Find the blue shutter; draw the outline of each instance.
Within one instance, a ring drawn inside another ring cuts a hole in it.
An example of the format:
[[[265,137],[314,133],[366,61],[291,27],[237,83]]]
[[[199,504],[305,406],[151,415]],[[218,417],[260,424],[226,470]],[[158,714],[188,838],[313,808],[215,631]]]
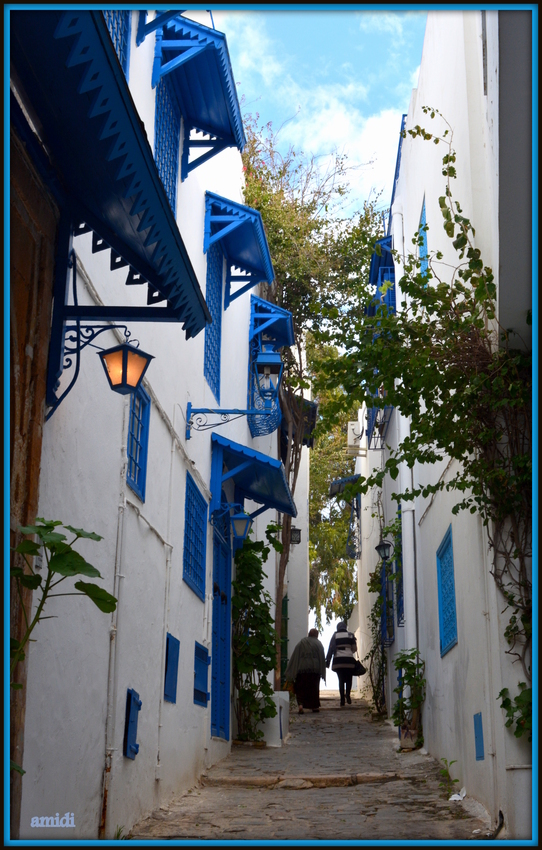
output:
[[[223,253],[219,244],[215,243],[208,249],[207,258],[206,302],[212,317],[212,322],[205,327],[204,370],[204,375],[218,403],[220,403],[220,381],[221,347],[222,292],[223,288]]]
[[[139,698],[139,694],[132,689],[128,689],[127,692],[124,739],[123,746],[123,754],[128,758],[134,760],[139,750],[139,744],[136,743],[137,735],[138,717],[142,704]]]
[[[475,745],[476,760],[484,760],[484,746],[483,737],[482,714],[480,712],[474,715],[474,723]]]
[[[207,702],[210,698],[210,694],[207,689],[208,687],[208,668],[211,660],[207,649],[196,641],[195,643],[194,681],[194,703],[199,705],[206,706]]]
[[[175,94],[171,85],[167,78],[162,78],[156,88],[155,115],[155,159],[159,174],[163,184],[174,215],[176,215],[176,198],[178,174],[181,122],[181,114]]]
[[[454,574],[452,539],[452,529],[450,525],[437,552],[438,603],[439,607],[440,653],[442,657],[458,642]]]
[[[191,475],[187,471],[185,501],[185,519],[183,565],[183,579],[203,602],[205,597],[206,549],[207,523],[207,503],[197,487]]]
[[[104,10],[103,13],[120,63],[127,80],[128,78],[128,73],[130,49],[131,11],[124,11],[118,9],[114,10]]]
[[[178,666],[180,641],[167,632],[165,670],[164,699],[172,703],[176,703],[176,695],[178,672]]]
[[[150,397],[141,386],[136,392],[131,395],[129,427],[127,453],[128,460],[127,467],[127,482],[130,487],[142,501],[145,501],[147,461],[149,434],[150,410]]]

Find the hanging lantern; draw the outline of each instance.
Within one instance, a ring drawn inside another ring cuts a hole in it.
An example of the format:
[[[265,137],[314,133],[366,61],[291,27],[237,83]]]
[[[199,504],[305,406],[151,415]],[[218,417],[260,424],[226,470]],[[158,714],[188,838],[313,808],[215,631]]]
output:
[[[230,517],[234,539],[241,541],[244,541],[247,537],[251,529],[253,522],[249,515],[242,513],[234,514]]]
[[[129,394],[135,392],[140,384],[153,356],[142,351],[127,343],[124,343],[115,347],[99,352],[100,359],[112,390],[122,394]]]
[[[273,345],[263,345],[255,360],[255,366],[258,377],[260,393],[263,397],[273,397],[277,395],[283,368],[283,364],[281,356],[279,352],[275,351]]]
[[[391,549],[392,544],[388,542],[381,539],[379,543],[375,548],[381,560],[385,561],[389,560]]]

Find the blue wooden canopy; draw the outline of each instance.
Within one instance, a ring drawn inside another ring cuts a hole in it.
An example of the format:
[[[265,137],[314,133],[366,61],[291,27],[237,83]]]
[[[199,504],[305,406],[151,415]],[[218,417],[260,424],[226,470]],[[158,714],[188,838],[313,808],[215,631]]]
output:
[[[235,485],[235,501],[250,500],[262,505],[262,510],[273,509],[293,517],[297,517],[297,510],[287,481],[284,467],[281,461],[215,434],[212,434],[212,447],[213,453],[212,462],[211,485],[212,496],[210,508],[210,514],[219,509],[221,503],[220,499],[223,483],[232,478]]]
[[[289,311],[254,295],[251,298],[251,314],[249,340],[260,334],[263,342],[271,341],[276,349],[294,345],[295,340],[294,333],[292,313]]]
[[[171,12],[160,14],[152,21],[146,24],[146,12],[141,12],[137,40],[139,45],[151,31],[156,31],[152,83],[155,87],[163,77],[167,76],[176,94],[184,121],[185,133],[181,166],[181,176],[184,181],[190,171],[226,147],[236,147],[242,152],[246,143],[241,113],[225,35],[215,30]],[[189,154],[199,149],[204,152],[189,163]],[[208,138],[194,137],[192,131],[205,134]]]
[[[116,319],[181,321],[188,337],[196,335],[211,318],[159,176],[145,131],[133,101],[101,11],[75,10],[18,10],[13,7],[10,13],[11,60],[16,76],[16,84],[32,107],[39,135],[77,232],[92,229],[112,251],[111,268],[130,266],[126,283],[149,283],[148,304],[165,299],[168,307],[111,307],[106,318]]]
[[[259,212],[247,206],[229,200],[207,190],[206,195],[206,206],[204,240],[204,253],[218,241],[228,262],[228,273],[226,283],[225,308],[233,300],[257,284],[264,281],[271,285],[274,279],[274,272],[266,236],[261,216]],[[232,293],[231,282],[244,284]],[[231,269],[237,269],[244,274],[234,274]]]

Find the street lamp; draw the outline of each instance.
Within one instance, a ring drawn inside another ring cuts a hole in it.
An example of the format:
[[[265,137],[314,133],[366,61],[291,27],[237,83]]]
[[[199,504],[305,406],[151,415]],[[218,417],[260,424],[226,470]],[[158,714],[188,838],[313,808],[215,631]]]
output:
[[[240,541],[244,541],[248,536],[252,527],[253,521],[250,516],[244,513],[232,514],[230,518],[234,539]]]
[[[140,384],[153,356],[135,348],[130,343],[125,342],[118,346],[99,352],[99,355],[111,389],[121,394],[129,394],[135,392]]]
[[[262,350],[258,354],[255,361],[255,367],[258,375],[258,379],[260,394],[265,398],[275,398],[278,392],[278,387],[283,369],[283,363],[280,353],[276,351],[272,345],[267,344],[262,346]],[[274,384],[272,378],[276,379]]]
[[[391,542],[380,540],[379,544],[375,548],[379,556],[382,561],[388,561],[390,557],[392,546]]]

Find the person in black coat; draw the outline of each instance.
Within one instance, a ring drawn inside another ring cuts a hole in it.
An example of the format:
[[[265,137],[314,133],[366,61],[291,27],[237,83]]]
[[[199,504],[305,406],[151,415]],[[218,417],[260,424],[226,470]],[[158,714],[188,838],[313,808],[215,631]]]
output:
[[[332,658],[332,670],[337,673],[339,683],[340,703],[341,707],[345,705],[345,699],[348,704],[351,704],[351,690],[352,682],[356,661],[354,654],[357,650],[357,644],[354,634],[348,631],[345,621],[338,622],[337,629],[331,639],[326,658],[326,667],[329,667]]]

